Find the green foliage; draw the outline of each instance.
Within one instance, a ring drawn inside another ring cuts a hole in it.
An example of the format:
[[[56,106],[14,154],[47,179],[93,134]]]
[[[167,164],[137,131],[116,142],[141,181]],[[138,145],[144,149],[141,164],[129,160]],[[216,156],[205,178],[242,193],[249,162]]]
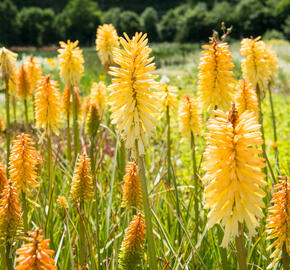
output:
[[[147,7],[141,15],[141,27],[142,31],[148,34],[149,40],[150,41],[156,41],[159,39],[158,28],[157,30],[158,17],[157,13],[155,9],[151,7]]]
[[[285,39],[285,37],[283,33],[275,29],[271,29],[273,30],[267,30],[265,34],[263,35],[263,39],[265,40],[269,40],[274,39],[281,40]]]
[[[94,43],[96,32],[97,27],[101,24],[101,13],[99,9],[98,4],[90,0],[71,0],[68,4],[63,11],[63,18],[58,18],[66,23],[66,29],[65,33],[66,39],[79,40],[81,43],[92,44]]]
[[[206,40],[211,33],[211,29],[208,27],[208,23],[206,19],[207,9],[206,5],[203,3],[198,3],[195,7],[194,9],[189,9],[180,20],[180,23],[178,24],[176,37],[176,41],[183,42],[193,42],[201,40]]]
[[[121,13],[121,9],[119,8],[113,8],[103,13],[102,19],[102,23],[111,24],[113,24],[120,36],[121,33],[120,22],[121,21],[120,17]]]
[[[283,31],[285,36],[289,41],[290,39],[290,15],[286,18],[285,23],[283,26]]]
[[[175,37],[177,29],[177,27],[176,23],[178,19],[173,9],[171,9],[163,16],[159,26],[161,37],[162,40],[171,41],[173,41]]]
[[[253,0],[241,0],[236,6],[234,11],[233,18],[233,22],[234,26],[233,31],[233,35],[238,38],[242,35],[247,36],[255,36],[262,35],[269,26],[269,25],[274,26],[275,24],[275,19],[273,11],[270,7],[263,5],[261,1]]]
[[[8,45],[13,45],[13,41],[14,43],[18,40],[15,40],[15,36],[17,36],[18,26],[16,20],[17,12],[18,12],[17,8],[13,3],[11,0],[4,0],[0,2],[0,26],[1,24],[0,31],[0,43],[7,46]]]
[[[27,7],[29,8],[24,8],[18,13],[17,17],[19,25],[20,36],[20,40],[26,45],[32,45],[41,46],[49,44],[55,40],[55,32],[53,28],[54,19],[56,14],[50,9],[43,9],[36,7]]]
[[[123,34],[123,32],[127,33],[129,37],[130,37],[136,33],[134,32],[140,32],[141,28],[139,17],[135,12],[129,11],[123,11],[120,16],[120,34]]]

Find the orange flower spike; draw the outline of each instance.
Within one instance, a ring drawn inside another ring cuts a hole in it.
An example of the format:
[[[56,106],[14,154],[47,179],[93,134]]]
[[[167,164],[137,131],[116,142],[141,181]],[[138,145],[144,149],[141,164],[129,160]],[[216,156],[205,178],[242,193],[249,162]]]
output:
[[[0,135],[2,132],[3,134],[6,128],[5,123],[1,115],[0,116]]]
[[[38,59],[33,57],[34,56],[30,56],[25,60],[26,70],[27,70],[30,82],[31,91],[34,92],[37,87],[37,83],[40,78],[41,78],[42,70],[41,65]]]
[[[1,162],[0,165],[0,197],[1,199],[1,195],[4,188],[8,183],[8,181],[6,175],[6,170],[3,164]]]
[[[138,173],[138,168],[136,164],[136,162],[129,162],[126,167],[126,173],[123,179],[125,180],[124,188],[122,204],[122,207],[128,207],[141,208],[143,204],[141,186],[141,184]]]
[[[266,249],[268,250],[275,249],[270,258],[274,259],[267,269],[273,268],[279,261],[283,255],[282,251],[284,246],[289,257],[290,251],[290,196],[290,182],[287,176],[281,178],[280,183],[274,186],[274,193],[271,202],[274,206],[269,207],[269,216],[267,220],[266,230],[268,234],[267,240],[274,239],[276,240]]]
[[[31,92],[30,81],[28,72],[24,64],[22,64],[18,70],[16,85],[16,89],[17,95],[18,96],[23,100],[27,99],[31,94]]]
[[[21,191],[28,192],[28,188],[34,189],[39,186],[37,179],[38,175],[37,174],[37,166],[39,163],[39,154],[34,147],[34,143],[32,139],[29,135],[22,133],[21,135],[17,136],[13,143],[9,160],[10,160],[9,165],[9,172],[12,183]]]
[[[43,128],[46,132],[47,131],[53,130],[57,135],[60,121],[61,107],[60,93],[58,86],[58,82],[50,79],[50,75],[45,75],[47,76],[41,78],[38,83],[38,87],[36,90],[35,101],[36,123],[36,128],[39,129]]]
[[[93,186],[91,174],[90,160],[86,154],[83,154],[79,156],[74,173],[72,181],[71,193],[71,197],[74,201],[78,202],[83,200],[84,201],[88,201],[92,199],[93,195]]]
[[[120,270],[135,269],[139,269],[141,261],[142,256],[144,251],[144,244],[146,229],[144,220],[141,214],[134,216],[127,229],[124,239],[122,243],[119,257],[120,263]]]
[[[7,184],[2,191],[2,196],[0,200],[0,238],[4,237],[8,238],[9,241],[12,240],[17,233],[20,228],[21,222],[21,215],[18,195],[17,194],[17,188],[13,186],[11,182],[8,182]]]
[[[30,243],[24,244],[21,248],[17,249],[16,253],[19,257],[15,260],[18,264],[14,270],[32,270],[30,269],[37,270],[56,270],[55,261],[51,257],[54,253],[54,251],[48,249],[50,240],[46,239],[42,236],[42,230],[37,229],[36,231],[32,232],[28,232],[29,236],[24,239]]]
[[[258,116],[259,108],[258,102],[257,95],[254,89],[249,81],[242,79],[243,80],[239,80],[238,84],[236,87],[237,92],[235,97],[235,101],[236,107],[240,115],[241,114],[247,110],[252,111],[254,112],[256,116]]]

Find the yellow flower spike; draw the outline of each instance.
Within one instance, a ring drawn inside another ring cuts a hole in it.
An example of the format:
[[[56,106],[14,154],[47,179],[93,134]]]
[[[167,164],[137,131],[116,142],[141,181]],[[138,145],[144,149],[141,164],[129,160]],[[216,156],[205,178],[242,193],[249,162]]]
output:
[[[34,56],[30,56],[25,59],[24,64],[26,66],[25,68],[27,71],[29,78],[31,90],[31,92],[34,92],[36,89],[38,84],[38,80],[40,80],[42,72],[41,64],[40,63],[39,59],[32,57]]]
[[[5,123],[2,116],[0,114],[0,134],[4,132],[6,128]]]
[[[52,129],[58,135],[58,129],[60,121],[61,108],[61,104],[59,88],[58,82],[50,79],[50,75],[45,75],[47,76],[41,78],[38,83],[38,88],[36,89],[35,100],[36,124],[36,128],[39,129],[43,128],[46,132],[50,132]]]
[[[72,106],[71,95],[69,87],[66,84],[63,90],[62,97],[62,108],[66,115],[67,115],[68,111],[70,113],[72,110]]]
[[[128,162],[127,166],[126,167],[126,173],[123,178],[124,182],[124,188],[122,202],[122,207],[133,207],[138,209],[142,208],[143,204],[141,186],[141,184],[138,172],[138,168],[136,164],[136,162]]]
[[[241,42],[241,55],[246,56],[241,62],[243,77],[250,82],[255,89],[258,94],[264,97],[264,95],[270,75],[269,63],[266,58],[266,47],[263,41],[260,40],[261,37],[257,37],[256,39],[250,38],[244,38]],[[260,91],[260,93],[257,92]]]
[[[45,58],[45,62],[47,62],[50,66],[51,68],[55,68],[57,64],[57,63],[54,58]]]
[[[93,195],[93,184],[91,174],[90,160],[86,154],[83,154],[79,156],[75,169],[72,181],[71,193],[71,197],[74,201],[78,202],[83,201],[88,201],[92,199]]]
[[[13,77],[15,70],[15,65],[17,57],[17,54],[3,47],[3,48],[0,49],[0,65],[2,76],[3,81],[9,81],[10,78]]]
[[[3,190],[6,185],[8,185],[8,181],[6,175],[6,170],[3,164],[1,162],[0,164],[0,198],[1,200],[1,195]]]
[[[50,257],[54,254],[54,251],[48,249],[50,240],[44,238],[42,234],[42,230],[37,229],[36,231],[32,232],[28,232],[29,237],[25,237],[25,240],[29,243],[23,244],[20,248],[15,251],[18,256],[16,259],[17,264],[15,270],[29,270],[33,269],[38,270],[57,270],[54,259]]]
[[[100,59],[103,66],[107,69],[111,66],[115,65],[114,64],[113,55],[113,49],[117,47],[119,47],[119,38],[116,30],[112,24],[103,24],[105,25],[100,25],[97,30],[96,41],[96,50],[98,51],[98,55]]]
[[[22,133],[21,135],[17,136],[13,142],[10,156],[9,161],[9,172],[10,178],[14,186],[16,186],[19,191],[29,192],[29,188],[36,189],[39,185],[37,179],[38,175],[37,174],[37,166],[39,163],[39,154],[35,149],[33,140],[30,135]]]
[[[12,76],[10,76],[9,83],[9,94],[14,97],[16,97],[17,87],[16,85],[17,81],[18,68],[16,67],[15,66],[14,72]]]
[[[100,121],[100,114],[98,105],[95,103],[90,103],[89,106],[87,116],[86,128],[86,132],[91,138],[95,138],[96,135],[99,127]]]
[[[158,93],[160,96],[160,101],[162,106],[166,111],[167,106],[174,111],[177,110],[178,105],[177,96],[177,89],[175,86],[171,86],[163,83],[160,83],[159,86],[160,86],[159,93]]]
[[[60,209],[67,209],[69,208],[68,203],[66,197],[62,196],[58,196],[57,201],[57,205],[58,205]]]
[[[78,42],[79,41],[72,42],[68,39],[67,43],[61,42],[60,43],[61,48],[58,50],[59,56],[58,54],[60,73],[61,77],[64,83],[69,86],[78,86],[82,75],[84,70],[84,60],[82,50],[80,50],[78,46],[77,48]]]
[[[267,240],[275,239],[272,243],[266,250],[270,250],[274,247],[274,251],[269,258],[273,258],[272,263],[266,268],[268,269],[272,268],[282,259],[284,246],[286,253],[288,253],[288,257],[290,254],[290,209],[290,182],[287,176],[284,177],[280,177],[281,179],[278,184],[274,185],[274,193],[271,202],[274,206],[269,207],[269,215],[267,219],[266,230],[268,234]]]
[[[5,185],[3,190],[2,191],[2,195],[0,199],[0,238],[5,239],[5,238],[12,242],[15,235],[17,235],[21,228],[21,215],[18,195],[17,194],[17,188],[12,185],[10,181],[7,185]]]
[[[278,58],[276,54],[272,49],[271,47],[266,47],[265,52],[265,57],[267,62],[268,60],[268,63],[270,71],[270,77],[269,79],[272,84],[274,82],[278,72],[279,66]]]
[[[250,82],[247,81],[243,79],[240,79],[236,87],[237,93],[236,91],[235,100],[237,110],[240,114],[247,110],[254,112],[256,116],[258,116],[259,108],[258,102],[257,95]]]
[[[124,49],[115,48],[113,52],[114,60],[120,67],[110,67],[111,71],[109,73],[113,78],[112,83],[109,87],[110,96],[109,97],[109,104],[111,105],[112,119],[112,123],[117,125],[118,132],[125,141],[125,146],[127,149],[134,150],[137,142],[140,156],[145,154],[145,134],[150,136],[155,128],[156,121],[154,115],[158,112],[158,108],[156,96],[150,89],[154,88],[158,90],[158,84],[153,80],[157,77],[150,73],[155,70],[154,57],[148,58],[151,50],[147,45],[148,41],[146,34],[138,33],[131,39],[124,33],[125,38],[121,37],[120,42]]]
[[[28,72],[25,65],[24,66],[24,62],[19,68],[18,70],[16,86],[17,96],[18,96],[23,100],[27,99],[31,94],[30,80]]]
[[[234,93],[232,88],[234,84],[234,74],[232,70],[234,66],[232,60],[232,56],[229,50],[229,46],[226,42],[220,41],[214,38],[210,38],[210,44],[201,46],[203,47],[202,56],[198,67],[199,71],[198,77],[199,79],[198,86],[198,90],[200,94],[200,100],[202,104],[203,109],[207,110],[215,108],[216,106],[220,109],[228,110],[230,106]]]
[[[181,98],[178,112],[178,116],[179,128],[183,137],[186,138],[190,138],[192,133],[195,135],[200,134],[202,130],[201,117],[199,110],[197,101],[194,99],[193,95],[188,94],[184,94]]]
[[[85,122],[87,118],[91,103],[91,101],[90,97],[86,97],[83,99],[82,106],[83,118],[83,122]]]
[[[97,104],[99,108],[101,116],[102,115],[103,115],[106,105],[107,92],[106,87],[103,81],[98,82],[100,83],[93,83],[91,90],[91,101]]]
[[[141,214],[134,216],[132,221],[130,222],[129,226],[126,231],[126,233],[121,246],[119,257],[120,268],[121,270],[136,269],[140,269],[141,260],[143,256],[144,248],[144,244],[146,229],[143,218]]]
[[[207,185],[205,189],[205,209],[209,209],[207,229],[220,222],[225,231],[222,246],[227,247],[230,241],[231,237],[238,236],[238,231],[239,223],[247,226],[250,235],[255,234],[255,227],[259,225],[258,219],[263,217],[262,207],[265,207],[262,198],[266,195],[261,187],[267,185],[263,178],[266,176],[259,170],[266,166],[263,158],[257,156],[263,151],[255,147],[264,143],[261,137],[260,127],[253,112],[246,111],[240,115],[237,113],[234,104],[232,110],[228,113],[218,110],[214,111],[216,118],[208,120],[208,125],[209,133],[206,137],[207,143],[204,166],[206,173],[203,180]]]

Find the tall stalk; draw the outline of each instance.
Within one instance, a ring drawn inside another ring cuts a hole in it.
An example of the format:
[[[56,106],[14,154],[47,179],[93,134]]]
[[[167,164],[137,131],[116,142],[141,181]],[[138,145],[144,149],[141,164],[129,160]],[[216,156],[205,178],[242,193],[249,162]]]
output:
[[[195,202],[194,204],[195,212],[195,222],[196,224],[195,238],[196,242],[197,240],[199,225],[198,226],[199,219],[199,213],[198,194],[198,179],[197,170],[196,159],[195,144],[195,140],[193,132],[191,132],[191,145],[192,153],[193,171],[194,180],[195,194],[194,198]]]
[[[95,199],[96,205],[96,235],[98,259],[97,260],[98,269],[100,269],[100,249],[99,230],[99,203],[98,190],[96,182],[96,167],[96,162],[94,152],[96,137],[97,136],[92,136],[90,139],[90,152],[89,154],[91,162],[91,166],[92,174],[93,184],[95,191],[95,195],[96,201]]]
[[[21,192],[22,197],[21,200],[22,198],[22,203],[23,217],[24,233],[27,234],[28,230],[28,211],[27,206],[26,195],[24,191]]]
[[[27,100],[25,97],[24,101],[25,117],[25,123],[26,133],[29,134],[29,124],[28,113],[28,109]]]
[[[52,156],[51,137],[51,131],[49,128],[47,131],[47,155],[48,153],[47,160],[48,172],[49,186],[48,193],[49,199],[48,206],[49,204],[48,214],[46,222],[46,231],[49,231],[47,226],[48,226],[50,222],[50,218],[53,206],[53,192],[54,178],[52,162]]]
[[[243,227],[241,223],[239,223],[239,231],[238,236],[236,236],[235,240],[237,251],[237,256],[239,267],[240,270],[245,270],[249,269],[247,267],[246,254],[244,241],[243,232]]]
[[[153,229],[151,217],[151,213],[148,194],[147,187],[145,172],[145,167],[144,156],[139,156],[138,145],[136,141],[136,152],[138,159],[139,174],[141,183],[143,201],[145,216],[146,232],[147,236],[148,248],[150,267],[151,270],[157,270],[157,260],[155,251],[155,247],[153,233]]]
[[[70,164],[71,162],[71,140],[70,125],[70,112],[68,108],[66,119],[67,117],[66,121],[67,125],[67,158]]]
[[[80,205],[80,240],[80,265],[82,269],[85,265],[86,257],[86,246],[85,231],[83,219],[84,215],[84,202],[85,201],[81,200]]]
[[[6,262],[7,270],[12,270],[14,269],[13,264],[12,256],[11,251],[11,245],[9,241],[10,240],[6,240]]]
[[[78,119],[78,115],[76,97],[77,99],[76,94],[72,85],[69,86],[69,87],[71,95],[72,95],[72,99],[73,115],[73,122],[74,142],[74,146],[75,154],[74,159],[75,161],[80,150],[79,139],[79,134]]]
[[[277,143],[278,141],[277,133],[276,122],[274,107],[274,105],[272,97],[272,92],[271,88],[272,84],[270,82],[268,88],[269,95],[269,99],[271,108],[272,120],[273,131],[274,143]],[[277,144],[274,148],[275,154],[275,166],[279,173],[279,157],[278,146]]]
[[[167,183],[169,186],[170,188],[171,184],[171,171],[170,167],[171,163],[171,146],[170,129],[170,117],[169,106],[166,107],[166,111],[167,129]]]
[[[13,118],[14,118],[13,120],[14,130],[15,135],[17,131],[17,123],[16,108],[16,98],[14,94],[12,97],[13,114]]]
[[[36,120],[35,105],[35,97],[33,92],[32,97],[32,101],[33,107],[32,105],[33,111],[33,131],[35,140],[35,144],[37,151],[38,149],[38,140],[37,135],[36,124]]]
[[[256,91],[258,99],[259,111],[259,123],[261,124],[261,128],[262,138],[264,143],[262,145],[263,154],[262,154],[266,161],[267,160],[266,153],[266,145],[264,132],[263,121],[262,103],[261,91],[258,84],[257,85],[257,89]],[[267,178],[267,166],[263,168],[263,170],[266,176],[266,180]]]
[[[171,138],[170,119],[170,115],[169,106],[167,106],[166,110],[167,130],[167,177],[168,175],[167,182],[168,186],[171,187],[171,177],[172,179],[171,170]],[[181,215],[180,217],[179,199],[177,185],[176,180],[174,175],[173,180],[173,182],[175,191],[176,201],[176,206],[177,214],[180,219]],[[178,235],[179,245],[181,242],[181,227],[179,221],[178,223]],[[169,216],[168,214],[168,218],[170,218]]]
[[[4,81],[5,87],[5,100],[6,118],[6,151],[7,151],[6,156],[7,168],[9,163],[10,149],[10,139],[11,135],[10,124],[10,103],[9,90],[9,86],[8,79],[5,79],[5,83]],[[6,171],[7,177],[8,179],[9,172],[8,174],[8,169]]]
[[[282,249],[282,262],[283,268],[284,270],[288,270],[289,268],[289,257],[285,244],[285,242]]]

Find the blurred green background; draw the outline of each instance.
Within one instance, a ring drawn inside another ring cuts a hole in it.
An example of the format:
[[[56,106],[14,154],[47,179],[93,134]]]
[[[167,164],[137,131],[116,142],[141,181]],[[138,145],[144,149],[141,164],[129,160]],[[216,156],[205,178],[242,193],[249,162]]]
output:
[[[233,30],[231,34],[231,39],[238,39],[245,37],[263,35],[265,39],[290,39],[290,0],[230,0],[226,1],[216,0],[199,1],[195,0],[161,0],[157,1],[151,0],[138,1],[134,0],[102,0],[98,1],[88,0],[0,0],[0,45],[9,46],[34,46],[39,47],[57,45],[59,40],[79,40],[82,45],[93,46],[98,25],[105,23],[112,23],[116,28],[119,34],[126,32],[130,35],[137,31],[148,32],[150,41],[159,42],[173,42],[186,43],[207,41],[213,29],[219,29],[222,21],[228,26],[233,25]]]

